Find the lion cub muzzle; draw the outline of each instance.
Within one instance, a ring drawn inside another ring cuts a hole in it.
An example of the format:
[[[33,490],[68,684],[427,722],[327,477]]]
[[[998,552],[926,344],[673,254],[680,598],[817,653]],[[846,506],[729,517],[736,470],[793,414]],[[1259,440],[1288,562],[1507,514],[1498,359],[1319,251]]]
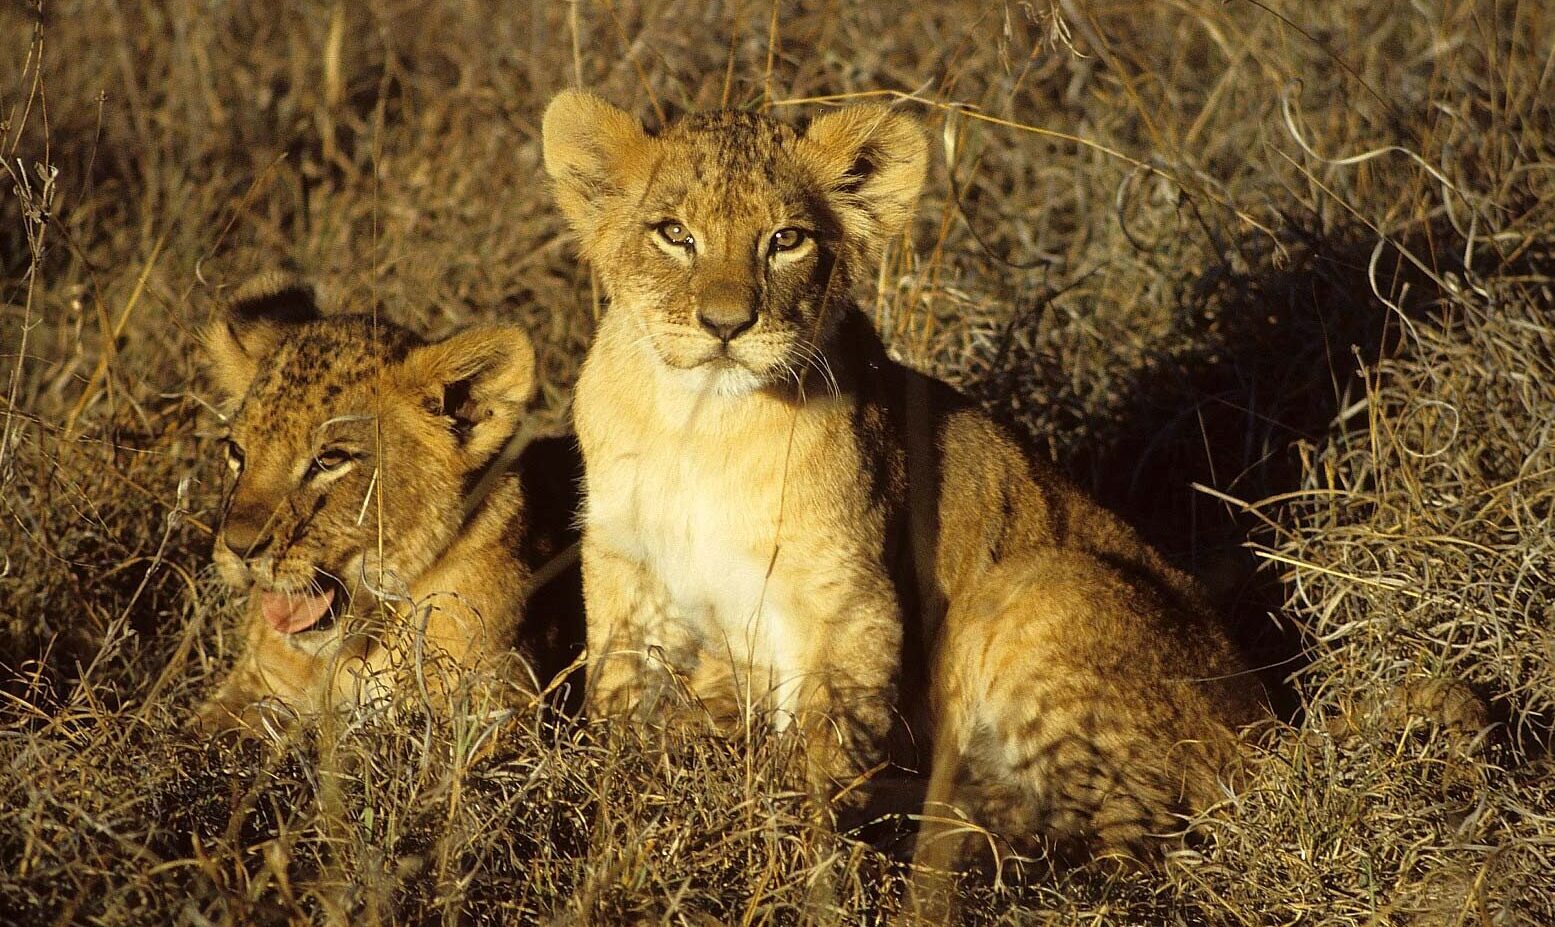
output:
[[[758,314],[756,293],[750,284],[740,279],[723,278],[709,281],[694,298],[696,318],[699,325],[726,346],[735,339],[755,326]]]

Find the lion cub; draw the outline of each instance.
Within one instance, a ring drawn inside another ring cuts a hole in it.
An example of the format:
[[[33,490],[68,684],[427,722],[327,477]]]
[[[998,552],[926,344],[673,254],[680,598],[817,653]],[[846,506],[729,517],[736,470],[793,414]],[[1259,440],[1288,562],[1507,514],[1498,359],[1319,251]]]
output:
[[[912,118],[879,106],[852,106],[818,117],[802,132],[754,112],[693,114],[652,135],[627,114],[586,93],[568,90],[552,101],[544,119],[544,156],[560,204],[612,300],[579,379],[574,412],[587,470],[583,554],[590,674],[587,699],[600,710],[650,712],[672,672],[692,681],[721,678],[797,723],[809,742],[812,783],[835,788],[870,770],[884,751],[893,717],[928,701],[935,743],[929,813],[917,855],[926,866],[953,867],[962,851],[950,810],[1091,851],[1138,851],[1181,810],[1213,799],[1216,769],[1235,726],[1258,715],[1258,694],[1197,588],[1126,526],[1048,466],[1024,455],[1009,435],[948,386],[892,362],[868,319],[847,294],[909,220],[926,172],[926,141]],[[904,674],[904,654],[926,654],[929,678]]]
[[[590,665],[586,702],[593,712],[652,715],[675,677],[689,680],[697,695],[717,704],[765,704],[780,727],[798,726],[809,746],[811,786],[824,793],[843,788],[875,763],[892,720],[903,635],[901,611],[891,571],[906,469],[877,380],[896,368],[867,367],[855,343],[873,337],[861,315],[840,305],[852,282],[908,218],[925,168],[924,145],[910,121],[881,109],[845,110],[816,120],[805,134],[753,113],[725,112],[691,115],[652,137],[632,117],[591,95],[570,90],[553,99],[544,117],[544,158],[557,198],[612,299],[576,385],[574,418],[585,462],[583,566]]]
[[[504,469],[488,475],[518,426],[533,388],[534,351],[524,330],[511,326],[474,327],[434,344],[370,315],[322,315],[309,286],[272,276],[244,287],[204,333],[210,379],[225,399],[227,464],[232,474],[213,554],[220,573],[231,586],[249,591],[246,648],[234,670],[196,717],[205,731],[254,726],[274,712],[307,715],[385,694],[396,670],[423,660],[418,672],[435,698],[449,694],[464,670],[489,669],[523,683],[549,679],[569,657],[566,608],[536,608],[526,622],[524,606],[531,570],[568,546],[569,489],[579,469],[569,440],[548,439],[531,443],[518,464],[525,477]],[[515,645],[531,661],[535,677],[510,662]],[[526,491],[543,480],[539,506],[526,506]]]

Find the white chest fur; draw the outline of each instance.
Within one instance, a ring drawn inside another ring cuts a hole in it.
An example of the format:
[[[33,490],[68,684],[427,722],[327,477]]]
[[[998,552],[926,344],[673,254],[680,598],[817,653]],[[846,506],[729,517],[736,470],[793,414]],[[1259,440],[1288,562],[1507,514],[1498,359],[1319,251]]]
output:
[[[588,470],[585,524],[589,542],[641,566],[661,593],[670,615],[694,635],[704,657],[750,668],[754,686],[771,689],[776,705],[790,708],[803,656],[797,652],[804,635],[790,623],[807,619],[805,592],[815,566],[791,555],[794,532],[807,530],[800,515],[805,493],[794,479],[806,444],[794,406],[757,394],[731,397],[685,390],[678,371],[644,369],[635,381],[591,363],[580,380],[577,397],[578,430]]]
[[[584,519],[592,540],[641,565],[656,579],[671,607],[691,625],[706,650],[729,650],[733,657],[757,664],[772,663],[771,639],[791,608],[792,594],[781,559],[782,461],[768,460],[762,447],[713,440],[717,425],[692,419],[679,427],[642,429],[625,440],[614,440],[589,452],[589,495]]]

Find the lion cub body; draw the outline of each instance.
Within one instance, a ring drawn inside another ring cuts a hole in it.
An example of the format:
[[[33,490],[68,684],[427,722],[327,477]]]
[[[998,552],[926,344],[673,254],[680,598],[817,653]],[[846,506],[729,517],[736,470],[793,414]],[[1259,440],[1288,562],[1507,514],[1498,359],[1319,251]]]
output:
[[[696,691],[709,702],[766,703],[780,728],[807,712],[850,718],[880,737],[888,726],[901,628],[890,577],[882,561],[885,509],[871,488],[845,476],[860,469],[871,450],[852,441],[853,404],[842,397],[819,397],[800,405],[766,394],[733,397],[690,393],[633,337],[624,314],[606,319],[580,379],[574,418],[587,463],[585,578],[592,614],[620,616],[632,626],[607,632],[596,622],[599,653],[650,647],[687,678],[722,679],[739,691]],[[618,677],[602,666],[597,687],[626,686],[634,699],[652,698],[651,666],[617,661],[627,669]],[[610,643],[612,634],[627,634],[624,646]],[[837,756],[835,774],[852,770]]]
[[[1167,563],[1129,527],[1049,467],[1026,456],[1007,433],[948,386],[895,364],[848,292],[888,240],[905,226],[924,176],[925,142],[911,119],[880,107],[850,107],[816,119],[804,133],[749,113],[695,114],[651,137],[629,116],[589,95],[569,91],[553,101],[545,119],[546,163],[562,205],[612,300],[580,379],[574,409],[586,467],[584,550],[592,703],[604,711],[649,710],[668,668],[690,680],[727,678],[705,666],[718,661],[752,695],[793,714],[808,737],[814,781],[842,785],[882,758],[893,718],[928,706],[914,739],[935,741],[928,808],[917,854],[926,867],[951,868],[962,853],[954,813],[1091,852],[1143,853],[1179,812],[1207,803],[1236,726],[1259,715],[1258,695],[1194,583]],[[928,676],[905,674],[904,655],[924,654]]]
[[[232,473],[213,556],[224,580],[250,594],[244,652],[197,720],[208,730],[255,725],[276,712],[306,716],[390,694],[406,667],[416,671],[435,698],[450,695],[466,671],[480,669],[525,687],[537,672],[546,680],[566,647],[565,614],[543,614],[521,628],[531,569],[565,547],[568,513],[531,519],[518,473],[491,474],[489,493],[477,499],[471,493],[514,432],[531,391],[533,354],[524,332],[509,326],[478,327],[433,344],[369,316],[320,314],[309,288],[274,278],[249,285],[205,333],[212,380],[226,397],[228,462]],[[524,457],[557,456],[549,441],[534,443]],[[526,669],[513,662],[515,646],[536,664]]]

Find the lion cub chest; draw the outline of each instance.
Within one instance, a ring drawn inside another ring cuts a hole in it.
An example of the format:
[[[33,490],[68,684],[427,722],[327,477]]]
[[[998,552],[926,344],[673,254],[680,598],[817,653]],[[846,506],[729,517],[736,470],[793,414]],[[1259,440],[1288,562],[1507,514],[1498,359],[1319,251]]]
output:
[[[796,569],[781,555],[785,538],[794,526],[781,517],[785,501],[785,442],[756,430],[731,426],[726,415],[709,413],[710,421],[650,421],[632,429],[613,429],[608,440],[591,444],[583,432],[588,459],[588,497],[585,517],[591,541],[641,566],[659,588],[673,614],[688,623],[705,648],[745,650],[754,663],[769,663],[795,601]]]

